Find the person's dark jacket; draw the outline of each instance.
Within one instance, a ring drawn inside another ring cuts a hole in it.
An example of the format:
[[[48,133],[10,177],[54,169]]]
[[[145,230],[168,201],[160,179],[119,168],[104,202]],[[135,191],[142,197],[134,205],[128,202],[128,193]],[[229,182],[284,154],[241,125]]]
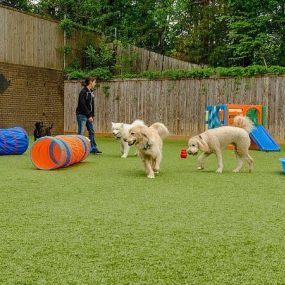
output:
[[[90,117],[94,117],[94,96],[92,90],[91,91],[86,87],[84,87],[81,91],[79,95],[78,101],[78,105],[76,110],[76,114],[79,114],[84,115],[88,118]]]

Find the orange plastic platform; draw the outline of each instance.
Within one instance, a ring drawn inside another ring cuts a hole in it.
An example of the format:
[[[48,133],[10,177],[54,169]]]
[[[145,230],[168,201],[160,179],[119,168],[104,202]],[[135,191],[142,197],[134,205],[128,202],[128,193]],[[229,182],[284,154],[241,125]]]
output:
[[[239,115],[246,116],[247,112],[254,109],[255,110],[258,112],[257,121],[257,123],[261,125],[262,123],[262,116],[263,114],[262,105],[247,105],[231,104],[227,104],[228,110],[228,125],[232,125],[234,117]]]

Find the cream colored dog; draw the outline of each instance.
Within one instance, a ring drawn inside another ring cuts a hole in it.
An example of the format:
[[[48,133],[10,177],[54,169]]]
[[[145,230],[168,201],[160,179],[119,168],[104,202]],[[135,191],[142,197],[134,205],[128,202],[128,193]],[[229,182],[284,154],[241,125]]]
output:
[[[126,136],[127,136],[129,129],[137,125],[145,125],[143,121],[141,120],[135,120],[132,124],[120,123],[116,123],[112,122],[112,132],[115,138],[120,141],[121,145],[121,150],[122,158],[127,158],[127,157],[129,153],[130,147],[127,142],[126,142],[122,139]]]
[[[237,160],[237,165],[233,172],[240,172],[243,165],[243,160],[247,161],[249,165],[249,172],[251,172],[253,168],[253,160],[249,154],[248,150],[250,146],[250,139],[249,134],[253,128],[253,124],[251,120],[246,117],[238,116],[234,118],[234,126],[225,126],[208,130],[201,134],[189,139],[187,152],[190,154],[196,155],[200,149],[203,153],[198,157],[198,169],[200,170],[204,168],[204,161],[206,157],[213,153],[216,155],[218,163],[218,169],[215,171],[222,174],[223,168],[222,149],[226,148],[230,144],[234,144]]]
[[[144,164],[145,170],[148,178],[155,178],[154,173],[159,173],[160,165],[162,158],[162,148],[163,144],[162,140],[168,136],[169,132],[166,126],[161,123],[153,123],[150,127],[144,126],[138,126],[132,127],[129,131],[128,135],[123,139],[127,142],[129,146],[135,145],[137,149],[138,155],[142,160]]]

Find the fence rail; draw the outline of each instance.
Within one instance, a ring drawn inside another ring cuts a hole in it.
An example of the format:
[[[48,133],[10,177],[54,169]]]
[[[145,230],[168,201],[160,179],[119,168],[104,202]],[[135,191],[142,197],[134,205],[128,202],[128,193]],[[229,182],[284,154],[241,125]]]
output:
[[[105,82],[101,82],[99,87],[95,90],[95,124],[97,132],[104,133],[110,132],[111,122],[124,122],[129,123],[136,119],[142,119],[148,124],[158,121],[162,122],[167,125],[171,133],[175,135],[191,135],[196,134],[204,130],[205,124],[205,110],[207,105],[221,103],[250,104],[261,104],[267,106],[267,126],[270,132],[276,139],[285,140],[285,76],[264,76],[239,79],[229,78],[198,79],[168,80],[164,79],[160,80],[132,79],[134,80],[116,80]],[[78,94],[81,88],[79,82],[75,81],[65,81],[65,113],[64,124],[66,132],[76,132],[75,110],[77,103]]]

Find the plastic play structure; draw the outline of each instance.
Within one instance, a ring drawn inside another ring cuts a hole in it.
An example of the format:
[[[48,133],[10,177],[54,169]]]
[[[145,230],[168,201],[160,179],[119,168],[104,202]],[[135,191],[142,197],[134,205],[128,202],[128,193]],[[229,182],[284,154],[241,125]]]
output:
[[[30,156],[33,163],[37,168],[44,170],[51,170],[69,166],[84,160],[88,155],[90,151],[90,144],[89,139],[85,137],[80,135],[59,135],[61,136],[51,137],[49,136],[43,137],[36,141],[32,146]]]
[[[15,128],[1,129],[0,130],[0,155],[18,155],[22,154],[27,150],[29,143],[28,135],[24,129],[20,127],[13,127]]]
[[[255,127],[250,134],[251,139],[252,143],[251,145],[251,149],[255,149],[263,151],[280,151],[280,147],[270,135],[265,128],[266,120],[266,107],[261,105],[249,105],[227,104],[223,104],[221,105],[208,105],[206,113],[206,128],[210,129],[222,126],[232,125],[234,117],[238,115],[246,116],[250,118],[254,124]]]
[[[279,160],[281,161],[283,173],[285,174],[285,158],[280,158]]]

